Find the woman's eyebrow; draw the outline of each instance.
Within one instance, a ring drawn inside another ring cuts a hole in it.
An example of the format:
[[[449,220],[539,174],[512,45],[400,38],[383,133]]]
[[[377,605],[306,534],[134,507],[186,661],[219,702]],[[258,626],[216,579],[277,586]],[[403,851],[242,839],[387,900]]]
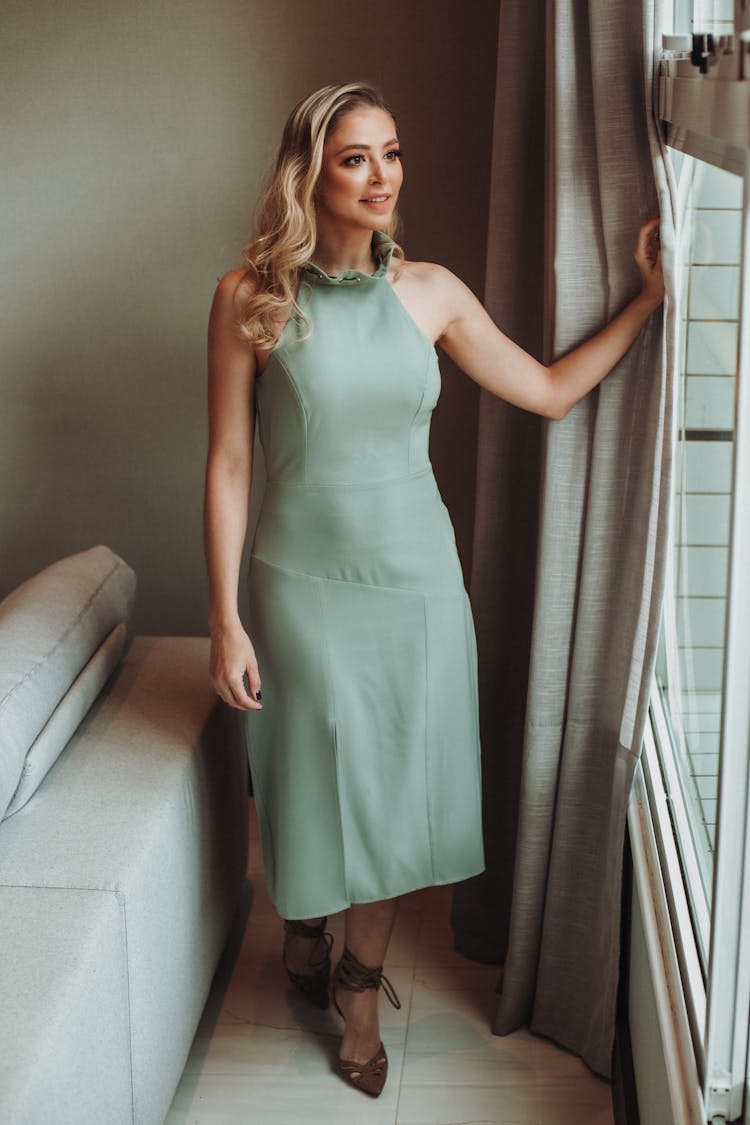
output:
[[[337,156],[351,149],[359,149],[370,150],[372,146],[362,143],[355,143],[345,146],[336,153]],[[383,143],[383,147],[387,147],[395,143],[399,143],[395,137]]]

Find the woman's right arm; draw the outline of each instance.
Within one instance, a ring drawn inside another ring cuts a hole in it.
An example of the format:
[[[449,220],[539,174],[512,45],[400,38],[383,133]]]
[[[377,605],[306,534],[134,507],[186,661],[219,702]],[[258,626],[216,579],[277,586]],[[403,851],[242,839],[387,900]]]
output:
[[[238,589],[240,562],[247,528],[247,515],[252,467],[254,431],[254,386],[257,362],[253,348],[240,337],[236,327],[239,311],[237,289],[244,272],[241,268],[225,274],[216,288],[210,313],[208,331],[208,388],[209,442],[205,481],[204,520],[204,541],[210,593],[209,626],[211,637],[210,671],[213,684],[219,696],[232,706],[245,710],[261,709],[262,704],[255,699],[261,684],[254,648],[241,623],[238,610]],[[246,672],[250,691],[246,690],[243,679]]]

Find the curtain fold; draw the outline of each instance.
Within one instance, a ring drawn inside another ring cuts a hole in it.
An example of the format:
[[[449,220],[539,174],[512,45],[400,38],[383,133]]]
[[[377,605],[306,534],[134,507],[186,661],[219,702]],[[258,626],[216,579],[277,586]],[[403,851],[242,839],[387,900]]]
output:
[[[574,1051],[598,1074],[610,1078],[619,957],[621,873],[627,803],[646,718],[664,579],[672,445],[673,315],[669,297],[609,376],[561,421],[547,424],[481,393],[472,592],[480,657],[480,714],[483,746],[487,871],[456,888],[452,910],[457,949],[476,959],[503,961],[494,1031],[503,1035],[523,1024]],[[580,0],[503,0],[501,7],[486,305],[500,327],[547,364],[593,334],[636,294],[641,280],[632,255],[638,227],[659,211],[665,273],[669,290],[674,230],[663,145],[652,112],[654,63],[661,32],[661,0],[634,0],[627,6]],[[539,55],[540,35],[545,42],[544,70]]]

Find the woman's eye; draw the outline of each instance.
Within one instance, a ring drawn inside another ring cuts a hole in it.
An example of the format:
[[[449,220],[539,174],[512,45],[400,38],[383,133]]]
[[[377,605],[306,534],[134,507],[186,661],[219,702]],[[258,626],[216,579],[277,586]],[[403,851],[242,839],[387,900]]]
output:
[[[351,166],[357,166],[366,159],[364,154],[358,153],[360,154],[355,154],[345,159],[344,164]],[[390,162],[394,162],[402,157],[402,149],[394,149],[384,153],[384,158]]]

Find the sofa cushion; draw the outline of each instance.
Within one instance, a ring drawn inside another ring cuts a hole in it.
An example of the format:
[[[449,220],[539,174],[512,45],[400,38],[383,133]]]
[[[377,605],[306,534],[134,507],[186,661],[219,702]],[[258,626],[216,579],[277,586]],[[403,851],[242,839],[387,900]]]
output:
[[[5,812],[5,818],[9,817],[24,805],[34,793],[90,708],[121,659],[126,639],[126,626],[120,623],[112,630],[74,681],[27,752],[18,786]]]
[[[136,578],[131,568],[107,547],[99,546],[59,560],[22,584],[0,603],[0,819],[4,817],[23,777],[26,757],[69,690],[102,644],[119,625],[125,625],[132,610]],[[23,787],[21,804],[31,795],[29,787],[35,779],[39,783],[70,737],[70,718],[90,693],[92,677],[85,677],[89,692],[78,684],[73,693],[80,697],[67,708],[67,721],[55,721],[34,756]],[[98,667],[104,668],[119,642],[110,641]]]

